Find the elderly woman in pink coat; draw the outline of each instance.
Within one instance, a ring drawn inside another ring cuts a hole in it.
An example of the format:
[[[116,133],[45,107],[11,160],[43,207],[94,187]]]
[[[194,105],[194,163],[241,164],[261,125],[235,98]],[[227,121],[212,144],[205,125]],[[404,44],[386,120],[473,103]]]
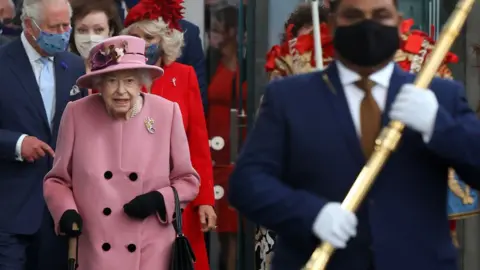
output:
[[[163,69],[145,63],[145,42],[139,38],[128,36],[117,36],[106,40],[93,48],[90,54],[92,72],[79,78],[77,82],[79,87],[96,89],[99,93],[68,104],[62,117],[53,169],[45,177],[44,194],[47,205],[55,221],[57,233],[71,237],[79,236],[79,270],[168,270],[175,234],[172,222],[174,216],[174,198],[172,186],[176,188],[181,204],[187,203],[195,198],[199,189],[198,175],[192,167],[187,140],[179,107],[177,104],[155,95],[141,93],[141,89],[150,85],[152,79],[162,75]],[[80,227],[80,231],[72,230],[73,223]]]

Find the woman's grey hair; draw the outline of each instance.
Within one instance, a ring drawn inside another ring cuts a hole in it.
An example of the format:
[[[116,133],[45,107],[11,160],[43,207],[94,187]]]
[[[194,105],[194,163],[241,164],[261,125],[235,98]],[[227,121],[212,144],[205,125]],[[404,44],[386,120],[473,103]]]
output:
[[[142,86],[146,87],[147,91],[150,92],[152,83],[153,82],[149,71],[144,69],[139,69],[141,70],[131,70],[136,77],[138,78],[141,83]],[[106,73],[108,74],[103,74],[92,78],[92,84],[94,89],[99,89],[105,78],[112,73]]]
[[[184,33],[176,29],[170,29],[169,25],[164,22],[162,18],[153,21],[147,20],[140,21],[132,24],[128,27],[122,30],[121,34],[128,35],[132,29],[137,28],[150,35],[156,37],[160,37],[160,43],[159,45],[163,52],[163,60],[167,62],[172,62],[181,56],[182,49],[184,45]]]
[[[42,20],[43,20],[45,15],[43,11],[43,6],[45,5],[52,4],[56,4],[60,2],[64,2],[68,5],[70,18],[72,17],[72,13],[73,13],[71,5],[69,1],[67,0],[23,0],[21,19],[23,29],[25,29],[25,25],[24,23],[26,18],[29,18],[34,20],[37,24],[41,24]]]

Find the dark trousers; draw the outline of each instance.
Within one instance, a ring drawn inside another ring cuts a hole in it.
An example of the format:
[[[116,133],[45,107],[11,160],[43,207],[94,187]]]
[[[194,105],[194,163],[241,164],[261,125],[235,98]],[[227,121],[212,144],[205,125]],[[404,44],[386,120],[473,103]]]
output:
[[[68,243],[66,238],[56,236],[53,229],[53,222],[47,210],[41,228],[34,235],[19,235],[0,232],[0,270],[63,270],[67,269],[67,265]]]
[[[204,238],[206,246],[207,251],[208,261],[210,264],[210,254],[211,256],[210,251],[210,232],[206,232],[208,233],[204,233]]]
[[[24,270],[27,264],[27,250],[32,242],[32,236],[16,235],[5,233],[0,232],[0,270]]]

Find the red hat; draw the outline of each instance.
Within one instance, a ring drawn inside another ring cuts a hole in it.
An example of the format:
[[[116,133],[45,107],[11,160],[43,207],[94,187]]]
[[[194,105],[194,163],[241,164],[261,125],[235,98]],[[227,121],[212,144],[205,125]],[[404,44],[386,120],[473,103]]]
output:
[[[183,0],[140,0],[134,7],[129,10],[127,15],[124,21],[124,26],[127,27],[134,23],[145,20],[153,21],[161,18],[164,22],[168,24],[171,29],[176,29],[181,31],[181,28],[179,22],[183,17]]]

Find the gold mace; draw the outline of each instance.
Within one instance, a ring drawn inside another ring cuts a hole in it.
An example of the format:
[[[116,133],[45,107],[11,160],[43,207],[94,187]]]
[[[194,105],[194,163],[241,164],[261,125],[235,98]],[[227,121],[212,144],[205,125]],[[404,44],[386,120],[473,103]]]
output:
[[[398,121],[391,121],[381,132],[379,137],[376,140],[376,144],[374,152],[361,171],[353,185],[342,203],[342,208],[351,212],[355,212],[363,201],[367,193],[390,155],[396,148],[401,138],[405,125]],[[414,83],[418,88],[427,88],[434,77],[444,58],[450,49],[454,41],[460,32],[473,5],[476,0],[464,0],[458,2],[454,11],[444,27],[436,45],[430,57],[417,76]],[[330,244],[324,241],[314,252],[307,263],[304,269],[309,270],[325,270],[330,258],[333,254],[335,248]]]

